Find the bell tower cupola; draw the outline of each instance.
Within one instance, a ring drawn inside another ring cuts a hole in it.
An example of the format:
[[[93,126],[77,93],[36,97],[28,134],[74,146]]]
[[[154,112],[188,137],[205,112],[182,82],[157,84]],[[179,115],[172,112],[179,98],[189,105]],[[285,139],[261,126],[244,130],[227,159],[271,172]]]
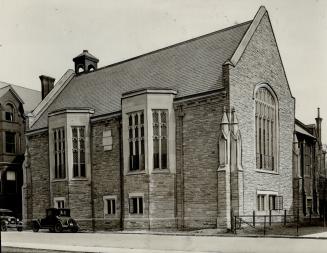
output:
[[[73,61],[75,65],[75,73],[78,74],[91,72],[97,69],[97,63],[100,61],[96,57],[89,53],[88,50],[83,50],[83,52],[74,58],[73,57]]]

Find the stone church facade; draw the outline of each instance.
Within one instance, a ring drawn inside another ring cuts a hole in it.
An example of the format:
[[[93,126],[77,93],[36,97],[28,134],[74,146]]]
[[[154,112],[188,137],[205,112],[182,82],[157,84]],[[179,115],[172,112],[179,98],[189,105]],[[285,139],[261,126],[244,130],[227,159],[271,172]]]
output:
[[[75,71],[68,70],[29,116],[28,123],[24,194],[24,217],[27,222],[43,216],[47,207],[68,207],[83,228],[97,230],[134,229],[162,229],[231,228],[231,213],[241,215],[252,214],[254,209],[258,214],[274,213],[293,212],[292,166],[294,129],[294,100],[290,90],[268,14],[265,8],[261,7],[253,20],[128,60],[101,68],[97,67],[99,60],[86,51],[74,58]]]

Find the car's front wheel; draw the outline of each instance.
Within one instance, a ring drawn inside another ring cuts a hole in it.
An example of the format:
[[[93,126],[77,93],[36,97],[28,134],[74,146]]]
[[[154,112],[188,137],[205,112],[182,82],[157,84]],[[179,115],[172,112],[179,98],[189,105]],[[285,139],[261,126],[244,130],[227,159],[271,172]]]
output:
[[[33,232],[38,232],[40,228],[39,224],[37,222],[33,222],[33,228],[32,226]]]
[[[4,221],[2,222],[1,223],[1,231],[7,231],[7,225]]]
[[[61,223],[62,222],[57,222],[55,225],[55,232],[57,233],[61,233],[63,231],[63,227]]]

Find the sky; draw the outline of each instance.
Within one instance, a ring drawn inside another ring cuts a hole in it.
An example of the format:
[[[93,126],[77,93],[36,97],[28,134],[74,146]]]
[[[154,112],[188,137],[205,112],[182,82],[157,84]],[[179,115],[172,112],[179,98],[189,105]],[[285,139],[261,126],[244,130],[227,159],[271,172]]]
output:
[[[98,0],[91,1],[76,0],[0,0],[0,81],[40,90],[39,74],[49,75],[59,80],[66,70],[73,67],[72,59],[86,49],[100,60],[98,67],[104,66],[205,34],[252,19],[260,6],[264,5],[268,11],[286,72],[292,94],[296,99],[296,117],[305,123],[314,123],[317,107],[321,107],[321,115],[324,119],[323,124],[323,141],[327,143],[327,48],[327,1],[323,0],[179,0]]]

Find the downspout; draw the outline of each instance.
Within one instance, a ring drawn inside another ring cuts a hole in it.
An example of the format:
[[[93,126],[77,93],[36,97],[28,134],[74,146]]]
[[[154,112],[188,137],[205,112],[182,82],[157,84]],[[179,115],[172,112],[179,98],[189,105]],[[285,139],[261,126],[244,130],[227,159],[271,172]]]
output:
[[[183,125],[183,118],[185,115],[184,111],[183,113],[183,108],[181,104],[179,107],[178,105],[178,116],[180,120],[181,140],[181,182],[181,229],[183,230],[185,226],[184,215],[185,217],[185,206],[184,201],[185,203],[184,188],[185,190],[184,183],[184,148],[183,144],[184,144]]]
[[[92,160],[93,154],[93,134],[92,136],[93,130],[91,123],[90,125],[90,168],[91,166],[90,171],[91,171],[90,175],[90,179],[91,195],[91,220],[92,230],[94,233],[95,229],[95,220],[94,213],[95,215],[94,204],[94,200],[93,195],[94,197],[93,186],[93,182],[92,178],[93,168],[92,170],[93,164],[93,158]],[[68,189],[69,191],[69,186]]]
[[[123,230],[124,228],[124,198],[124,176],[123,172],[124,170],[123,166],[122,147],[122,123],[121,119],[119,120],[118,121],[119,139],[119,150],[120,168],[120,211],[120,230]]]

